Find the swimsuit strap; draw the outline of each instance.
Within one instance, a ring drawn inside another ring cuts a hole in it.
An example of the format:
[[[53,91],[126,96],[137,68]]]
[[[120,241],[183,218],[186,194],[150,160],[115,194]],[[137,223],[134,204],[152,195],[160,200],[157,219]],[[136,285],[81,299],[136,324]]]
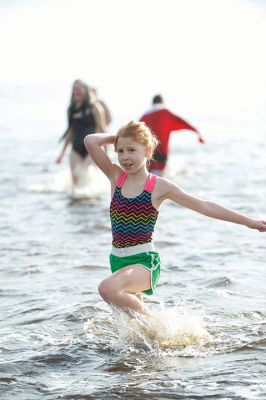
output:
[[[156,182],[156,176],[152,174],[149,174],[146,181],[144,189],[144,191],[150,192],[150,194],[153,190]]]
[[[149,174],[146,180],[144,191],[150,192],[150,194],[153,190],[156,182],[156,176],[152,174]],[[116,182],[116,186],[120,189],[123,185],[127,177],[127,174],[124,170],[119,176]]]
[[[127,176],[127,174],[124,170],[119,176],[116,182],[116,186],[119,188],[121,188],[124,183],[125,180]]]

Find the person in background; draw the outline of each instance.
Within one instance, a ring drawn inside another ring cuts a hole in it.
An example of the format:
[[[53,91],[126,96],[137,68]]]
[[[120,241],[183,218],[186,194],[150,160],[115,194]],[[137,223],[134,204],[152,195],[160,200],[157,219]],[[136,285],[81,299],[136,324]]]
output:
[[[162,176],[167,163],[168,156],[169,150],[169,145],[170,135],[172,131],[176,131],[184,129],[189,130],[197,134],[200,143],[204,143],[204,139],[197,129],[181,118],[177,116],[167,109],[164,103],[163,97],[159,94],[153,97],[151,110],[147,111],[140,119],[140,121],[144,122],[151,130],[155,135],[159,141],[159,144],[154,153],[153,158],[150,162],[149,166],[149,170],[153,173],[159,176]]]
[[[56,161],[59,165],[63,160],[64,156],[69,144],[73,144],[70,155],[70,162],[73,184],[77,185],[83,169],[89,165],[91,159],[84,145],[84,138],[88,135],[97,132],[105,132],[106,127],[104,111],[100,104],[96,100],[94,93],[88,86],[86,83],[80,80],[76,80],[73,85],[70,102],[68,109],[68,127],[62,138],[64,141],[63,147]]]
[[[91,88],[91,89],[95,96],[95,98],[98,104],[102,107],[104,114],[105,119],[105,123],[106,127],[112,122],[112,118],[111,113],[109,108],[103,100],[98,97],[97,89],[95,87]]]

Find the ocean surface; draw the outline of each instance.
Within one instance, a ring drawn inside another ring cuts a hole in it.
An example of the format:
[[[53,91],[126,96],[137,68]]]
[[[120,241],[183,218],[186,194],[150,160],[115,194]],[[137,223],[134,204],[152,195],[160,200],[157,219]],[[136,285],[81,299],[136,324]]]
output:
[[[97,287],[100,281],[109,274],[108,258],[111,242],[111,234],[108,207],[110,199],[108,184],[102,174],[93,172],[88,188],[91,198],[82,195],[79,200],[71,194],[67,160],[61,167],[54,164],[59,149],[55,133],[42,124],[31,126],[31,118],[1,123],[0,133],[1,147],[0,170],[0,260],[0,398],[4,400],[73,399],[128,399],[132,400],[197,399],[266,399],[266,321],[265,274],[266,235],[244,227],[210,219],[167,201],[162,205],[154,239],[162,259],[161,278],[155,294],[145,300],[153,310],[158,311],[158,320],[150,323],[144,319],[129,320],[125,315],[112,310],[99,297]],[[242,126],[215,119],[201,124],[207,128],[206,146],[198,144],[192,134],[179,134],[172,142],[168,176],[189,193],[220,203],[256,218],[266,218],[266,160],[265,127]]]

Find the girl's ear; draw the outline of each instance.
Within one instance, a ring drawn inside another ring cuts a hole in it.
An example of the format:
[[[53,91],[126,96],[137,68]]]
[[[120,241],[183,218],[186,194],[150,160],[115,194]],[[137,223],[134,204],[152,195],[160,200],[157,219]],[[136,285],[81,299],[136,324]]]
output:
[[[150,160],[152,156],[152,150],[151,146],[148,145],[146,148],[146,150],[145,154],[147,159]]]

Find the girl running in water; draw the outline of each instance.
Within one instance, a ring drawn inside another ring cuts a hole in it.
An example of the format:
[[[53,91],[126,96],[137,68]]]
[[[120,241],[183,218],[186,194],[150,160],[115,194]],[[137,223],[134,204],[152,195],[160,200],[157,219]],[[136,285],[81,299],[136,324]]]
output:
[[[153,153],[158,142],[149,129],[144,123],[132,121],[120,128],[116,134],[90,134],[85,139],[85,145],[94,161],[110,180],[112,192],[112,198],[110,206],[110,213],[113,239],[110,260],[112,274],[101,282],[99,286],[99,292],[101,296],[107,303],[150,316],[151,312],[142,300],[142,292],[152,294],[160,276],[160,257],[154,246],[152,239],[154,228],[158,215],[158,209],[164,200],[171,200],[178,204],[210,217],[243,225],[261,232],[266,232],[266,221],[255,220],[228,209],[216,203],[194,197],[185,192],[174,183],[166,179],[148,173],[147,165],[152,158]],[[119,165],[112,162],[102,148],[108,144],[114,144],[115,150],[118,154]]]

